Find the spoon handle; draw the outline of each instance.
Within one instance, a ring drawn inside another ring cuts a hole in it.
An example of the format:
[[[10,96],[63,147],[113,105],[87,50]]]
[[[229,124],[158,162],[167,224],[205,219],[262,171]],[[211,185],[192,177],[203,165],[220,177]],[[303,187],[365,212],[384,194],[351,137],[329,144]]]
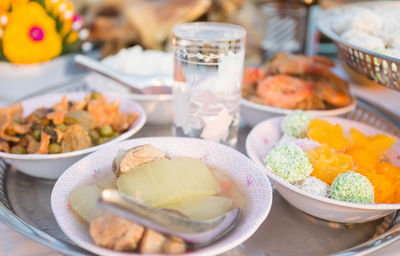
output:
[[[143,93],[140,89],[136,88],[132,85],[131,81],[129,78],[122,75],[111,68],[108,67],[98,61],[83,55],[76,55],[74,59],[75,63],[84,68],[88,70],[93,71],[109,78],[125,86],[134,93],[141,94]]]
[[[211,220],[205,221],[196,221],[166,213],[160,210],[152,209],[143,205],[132,199],[122,194],[115,190],[107,189],[102,191],[102,194],[98,204],[100,208],[122,217],[129,219],[137,223],[165,234],[174,235],[180,237],[184,240],[192,243],[196,247],[204,246],[222,237],[235,227],[240,217],[241,213],[240,208],[236,208],[226,214]]]

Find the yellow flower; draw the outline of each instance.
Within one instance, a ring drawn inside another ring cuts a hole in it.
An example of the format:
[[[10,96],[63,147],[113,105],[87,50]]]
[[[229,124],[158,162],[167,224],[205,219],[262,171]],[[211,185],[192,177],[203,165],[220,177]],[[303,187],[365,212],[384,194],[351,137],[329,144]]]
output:
[[[0,0],[0,12],[5,12],[9,10],[11,2],[13,1],[11,0]]]
[[[11,0],[12,9],[14,10],[21,7],[25,6],[29,1],[30,0]]]
[[[21,6],[17,9],[11,12],[7,25],[4,30],[3,39],[3,50],[4,54],[9,61],[16,63],[25,63],[23,64],[35,63],[49,60],[59,55],[62,50],[62,37],[57,33],[54,19],[50,18],[41,5],[35,2],[30,2],[24,6]]]

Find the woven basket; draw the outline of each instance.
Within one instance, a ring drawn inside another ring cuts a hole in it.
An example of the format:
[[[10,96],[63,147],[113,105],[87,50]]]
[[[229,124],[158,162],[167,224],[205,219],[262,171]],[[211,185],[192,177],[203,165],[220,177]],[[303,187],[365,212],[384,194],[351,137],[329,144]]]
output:
[[[349,43],[340,38],[332,29],[332,25],[347,11],[352,8],[359,7],[365,7],[370,8],[379,7],[400,8],[400,1],[379,1],[377,2],[365,2],[342,5],[322,11],[318,19],[318,26],[322,33],[331,39],[336,43],[338,50],[338,56],[339,60],[358,74],[362,75],[374,82],[389,88],[400,91],[400,59],[381,54]]]

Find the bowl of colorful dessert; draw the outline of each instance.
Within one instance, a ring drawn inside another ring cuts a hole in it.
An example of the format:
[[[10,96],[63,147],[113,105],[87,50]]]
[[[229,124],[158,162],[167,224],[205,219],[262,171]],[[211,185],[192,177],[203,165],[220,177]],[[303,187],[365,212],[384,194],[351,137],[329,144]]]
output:
[[[268,215],[272,202],[272,189],[262,166],[258,166],[246,157],[233,149],[223,145],[205,140],[174,137],[155,137],[134,139],[109,146],[105,149],[89,155],[68,168],[55,184],[51,197],[51,206],[57,222],[66,235],[79,246],[93,253],[101,255],[160,254],[211,255],[220,254],[242,243],[254,233]],[[173,211],[181,217],[195,221],[208,221],[218,217],[233,209],[241,208],[242,214],[234,229],[218,240],[208,245],[195,248],[191,242],[178,235],[155,230],[148,225],[141,224],[123,218],[119,215],[113,215],[106,211],[98,211],[97,199],[105,188],[112,188],[156,211]]]
[[[141,129],[146,120],[146,115],[142,107],[134,101],[111,94],[104,94],[79,91],[80,92],[58,93],[40,95],[0,109],[0,157],[23,173],[40,178],[57,179],[66,168],[89,153],[104,148],[113,143],[127,139]]]
[[[374,220],[391,213],[400,207],[400,152],[400,143],[399,139],[376,128],[362,123],[342,118],[327,117],[323,118],[315,118],[304,112],[296,111],[285,117],[278,117],[267,120],[254,127],[247,138],[246,145],[247,154],[254,161],[265,168],[265,172],[275,183],[276,188],[287,201],[302,211],[319,218],[331,221],[346,223],[358,223]]]
[[[329,58],[318,56],[291,55],[286,53],[278,53],[273,59],[267,62],[262,67],[246,67],[244,70],[242,88],[241,116],[246,123],[253,126],[269,118],[285,115],[297,110],[302,110],[312,114],[316,117],[323,116],[337,116],[352,111],[356,105],[356,99],[351,96],[348,83],[337,76],[331,70],[335,65]]]

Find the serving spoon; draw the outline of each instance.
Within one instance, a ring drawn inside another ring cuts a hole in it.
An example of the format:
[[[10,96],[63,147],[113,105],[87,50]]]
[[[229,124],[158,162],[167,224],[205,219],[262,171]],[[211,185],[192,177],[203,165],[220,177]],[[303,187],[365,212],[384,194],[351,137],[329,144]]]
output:
[[[235,228],[241,216],[241,208],[236,208],[219,217],[210,220],[202,221],[191,220],[177,215],[168,214],[164,211],[150,208],[129,197],[124,195],[113,189],[104,189],[98,203],[99,207],[109,212],[128,219],[164,234],[177,236],[188,242],[193,249],[204,247],[218,240]]]
[[[93,71],[109,78],[119,83],[127,88],[131,92],[137,94],[172,94],[172,87],[173,80],[171,76],[165,75],[137,75],[127,74],[116,70],[111,68],[96,60],[83,55],[75,55],[74,62],[78,65],[88,70]]]

